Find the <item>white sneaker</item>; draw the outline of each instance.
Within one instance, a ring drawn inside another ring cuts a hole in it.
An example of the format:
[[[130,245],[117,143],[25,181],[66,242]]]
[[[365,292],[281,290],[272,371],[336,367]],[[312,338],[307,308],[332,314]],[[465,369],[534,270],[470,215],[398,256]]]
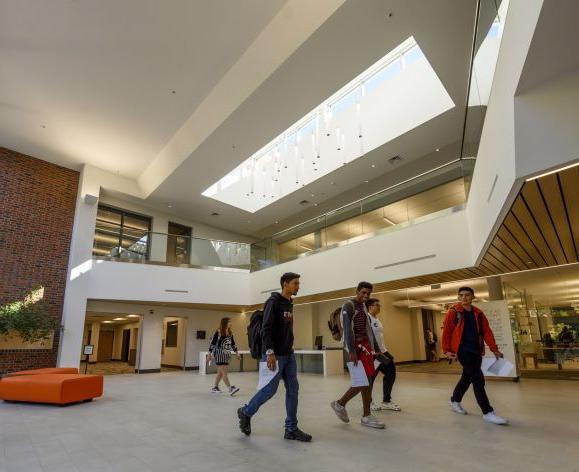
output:
[[[456,402],[452,401],[450,403],[451,409],[455,412],[459,414],[465,415],[469,414],[467,412],[462,406],[460,402]]]
[[[377,429],[383,429],[385,428],[385,424],[372,415],[368,415],[361,418],[361,424],[364,426]]]
[[[389,402],[382,402],[381,406],[380,404],[380,409],[382,410],[397,411],[401,411],[401,407],[395,403],[391,401]]]
[[[349,417],[345,407],[340,404],[336,401],[332,401],[330,405],[332,409],[340,420],[346,423],[349,423]]]
[[[234,396],[240,389],[241,388],[232,385],[229,389],[229,392],[230,396]]]
[[[382,408],[380,404],[375,404],[377,403],[372,402],[370,407],[371,411],[380,411]]]
[[[488,413],[483,415],[483,419],[487,422],[498,425],[507,425],[509,421],[505,419],[497,415],[496,415],[494,411],[492,411]]]

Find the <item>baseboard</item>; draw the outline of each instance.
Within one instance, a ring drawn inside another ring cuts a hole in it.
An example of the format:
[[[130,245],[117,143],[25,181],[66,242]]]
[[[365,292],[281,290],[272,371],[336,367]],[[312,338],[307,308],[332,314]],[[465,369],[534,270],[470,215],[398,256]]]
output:
[[[135,369],[135,373],[139,374],[156,373],[160,373],[161,371],[160,367],[159,369]]]
[[[183,369],[183,367],[179,365],[165,364],[161,364],[161,367],[171,368],[178,369]]]
[[[189,366],[187,367],[186,367],[182,370],[189,371],[197,371],[199,370],[199,366]]]

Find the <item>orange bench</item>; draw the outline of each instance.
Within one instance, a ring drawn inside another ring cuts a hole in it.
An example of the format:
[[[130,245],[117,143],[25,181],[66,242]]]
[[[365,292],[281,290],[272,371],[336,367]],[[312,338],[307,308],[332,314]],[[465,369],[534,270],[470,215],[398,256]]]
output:
[[[9,373],[4,376],[6,377],[10,377],[24,375],[28,375],[51,374],[78,374],[78,368],[40,368],[42,369],[37,369],[21,371]]]
[[[23,402],[44,403],[63,405],[92,400],[94,398],[102,396],[103,390],[103,375],[83,375],[71,373],[55,373],[53,374],[43,374],[11,375],[0,380],[0,399],[7,401]]]

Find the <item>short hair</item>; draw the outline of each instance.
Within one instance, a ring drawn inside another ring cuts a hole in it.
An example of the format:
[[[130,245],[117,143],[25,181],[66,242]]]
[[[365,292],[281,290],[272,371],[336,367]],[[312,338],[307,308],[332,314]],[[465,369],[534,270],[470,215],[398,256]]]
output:
[[[287,272],[282,275],[280,279],[280,284],[283,289],[284,283],[288,283],[292,280],[299,278],[300,278],[300,274],[295,273],[291,272]]]
[[[373,286],[371,283],[364,281],[363,281],[358,284],[356,291],[360,291],[362,289],[368,289],[372,291],[373,290]]]
[[[380,300],[376,298],[370,298],[365,304],[367,309],[374,305],[381,302],[380,301]]]
[[[465,286],[459,288],[457,293],[460,293],[462,291],[467,291],[471,293],[474,297],[474,291],[471,287]]]

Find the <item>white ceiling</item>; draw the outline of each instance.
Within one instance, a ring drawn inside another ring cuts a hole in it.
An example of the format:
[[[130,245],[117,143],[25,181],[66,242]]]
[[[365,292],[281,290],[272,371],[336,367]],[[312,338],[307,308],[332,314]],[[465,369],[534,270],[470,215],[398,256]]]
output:
[[[143,205],[243,234],[253,234],[277,221],[296,219],[308,212],[329,210],[340,201],[342,195],[361,196],[379,189],[393,170],[386,159],[400,153],[416,173],[457,157],[457,143],[461,138],[476,0],[439,0],[433,3],[420,0],[347,0],[333,13],[343,0],[326,1],[326,9],[332,15],[311,33],[292,54],[279,50],[280,65],[243,102],[223,118],[159,184],[155,185]],[[179,130],[203,103],[281,12],[305,23],[309,17],[300,15],[313,4],[297,0],[170,0],[77,1],[0,0],[0,145],[71,167],[86,163],[135,179],[144,175],[179,134]],[[457,107],[391,142],[372,153],[252,215],[200,195],[202,191],[410,35],[416,39]],[[317,210],[302,208],[297,202],[316,194]],[[215,210],[220,217],[210,217]]]
[[[186,119],[286,2],[286,0],[169,0],[50,0],[0,0],[0,145],[69,167],[77,168],[85,163],[131,178],[137,178],[157,155]]]

